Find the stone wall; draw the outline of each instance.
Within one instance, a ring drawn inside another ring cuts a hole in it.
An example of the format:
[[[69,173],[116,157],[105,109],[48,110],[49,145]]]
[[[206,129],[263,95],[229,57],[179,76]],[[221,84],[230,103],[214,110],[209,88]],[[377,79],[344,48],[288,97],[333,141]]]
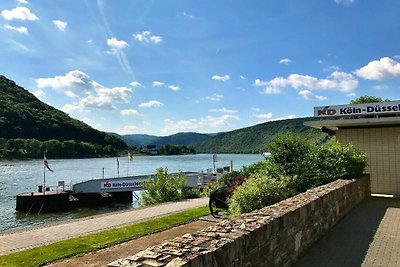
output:
[[[201,267],[212,266],[290,266],[304,249],[308,247],[335,224],[358,203],[370,195],[370,184],[369,175],[356,180],[340,180],[318,187],[275,204],[247,214],[242,215],[234,219],[222,221],[216,225],[194,233],[183,235],[158,246],[149,248],[133,256],[110,263],[109,266],[164,266],[168,267],[175,266]]]

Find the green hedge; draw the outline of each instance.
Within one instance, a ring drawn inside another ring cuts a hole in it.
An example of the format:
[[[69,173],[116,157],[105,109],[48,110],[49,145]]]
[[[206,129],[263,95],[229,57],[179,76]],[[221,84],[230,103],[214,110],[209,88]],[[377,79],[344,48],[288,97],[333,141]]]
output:
[[[231,215],[236,215],[258,209],[311,188],[334,181],[340,178],[346,178],[351,179],[360,177],[366,165],[367,159],[365,155],[351,145],[342,145],[335,141],[322,145],[318,145],[308,140],[304,136],[289,134],[285,134],[276,138],[267,149],[272,155],[268,160],[243,168],[240,172],[232,174],[221,179],[223,185],[234,187],[235,189],[230,199],[229,207]],[[237,180],[245,182],[239,184]]]

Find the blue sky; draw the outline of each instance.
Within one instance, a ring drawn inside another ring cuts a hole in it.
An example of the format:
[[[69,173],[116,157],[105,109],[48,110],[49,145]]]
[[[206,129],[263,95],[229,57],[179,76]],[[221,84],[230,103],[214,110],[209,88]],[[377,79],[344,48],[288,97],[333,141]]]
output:
[[[147,0],[88,0],[84,1],[48,0],[6,0],[0,2],[0,73],[32,92],[41,100],[100,130],[128,134],[142,133],[160,135],[191,131],[206,133],[227,131],[277,119],[313,116],[313,106],[347,104],[350,100],[363,95],[371,95],[397,100],[400,87],[400,1],[396,0],[255,0],[251,1]]]

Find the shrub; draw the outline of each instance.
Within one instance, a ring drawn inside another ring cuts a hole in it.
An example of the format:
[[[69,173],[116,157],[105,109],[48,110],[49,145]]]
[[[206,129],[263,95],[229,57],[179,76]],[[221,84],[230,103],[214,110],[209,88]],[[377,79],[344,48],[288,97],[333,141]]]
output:
[[[288,185],[289,179],[285,178],[277,179],[272,178],[265,175],[256,175],[246,180],[242,185],[237,188],[232,196],[229,201],[229,211],[231,215],[238,215],[244,213],[270,205],[284,199],[288,197],[289,195]]]
[[[202,194],[201,188],[200,190],[199,188],[187,187],[186,186],[181,189],[181,198],[184,199],[191,199],[200,197]]]
[[[331,182],[339,178],[356,178],[360,176],[366,164],[366,156],[351,145],[342,145],[335,141],[320,145],[313,143],[301,135],[285,134],[276,138],[270,145],[268,150],[272,155],[269,159],[244,167],[240,171],[224,175],[219,181],[219,185],[226,186],[230,196],[229,203],[229,211],[232,215],[236,215],[258,209],[317,186]]]
[[[331,182],[339,178],[356,178],[360,176],[366,165],[366,156],[351,145],[341,145],[336,141],[327,143],[323,145],[318,145],[309,141],[304,137],[298,135],[286,134],[276,138],[269,146],[269,150],[272,154],[266,166],[268,175],[274,178],[278,178],[283,175],[291,177],[289,185],[297,192],[302,192],[314,187]]]
[[[267,169],[268,161],[264,160],[261,161],[257,162],[256,162],[248,166],[243,166],[241,170],[240,171],[241,174],[246,177],[250,177],[250,176],[258,173],[262,174],[266,174],[267,173]]]
[[[306,164],[311,160],[309,158],[312,154],[313,144],[305,138],[299,135],[289,134],[283,134],[274,139],[268,146],[268,150],[271,154],[271,157],[269,159],[274,166],[276,170],[274,171],[279,171],[282,175],[293,176],[303,172]]]
[[[220,186],[224,186],[229,188],[235,184],[236,178],[239,174],[240,176],[240,172],[236,171],[234,171],[232,172],[223,174],[223,175],[220,179],[219,177],[218,184],[220,184],[216,187]]]
[[[185,183],[185,178],[182,174],[174,175],[170,175],[167,168],[158,168],[155,177],[155,179],[151,178],[145,183],[143,185],[142,197],[140,203],[143,206],[172,201],[175,201],[183,199],[183,194]]]

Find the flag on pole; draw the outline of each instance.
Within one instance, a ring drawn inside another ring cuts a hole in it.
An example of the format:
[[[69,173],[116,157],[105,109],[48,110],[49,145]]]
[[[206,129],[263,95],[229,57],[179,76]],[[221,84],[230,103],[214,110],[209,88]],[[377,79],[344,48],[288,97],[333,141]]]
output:
[[[119,168],[120,166],[118,156],[117,159],[117,168],[118,178],[119,176]]]
[[[131,153],[128,151],[128,160],[131,161],[132,159]]]
[[[53,172],[53,170],[49,167],[47,158],[46,157],[44,153],[44,155],[43,162],[45,167],[50,171]]]

